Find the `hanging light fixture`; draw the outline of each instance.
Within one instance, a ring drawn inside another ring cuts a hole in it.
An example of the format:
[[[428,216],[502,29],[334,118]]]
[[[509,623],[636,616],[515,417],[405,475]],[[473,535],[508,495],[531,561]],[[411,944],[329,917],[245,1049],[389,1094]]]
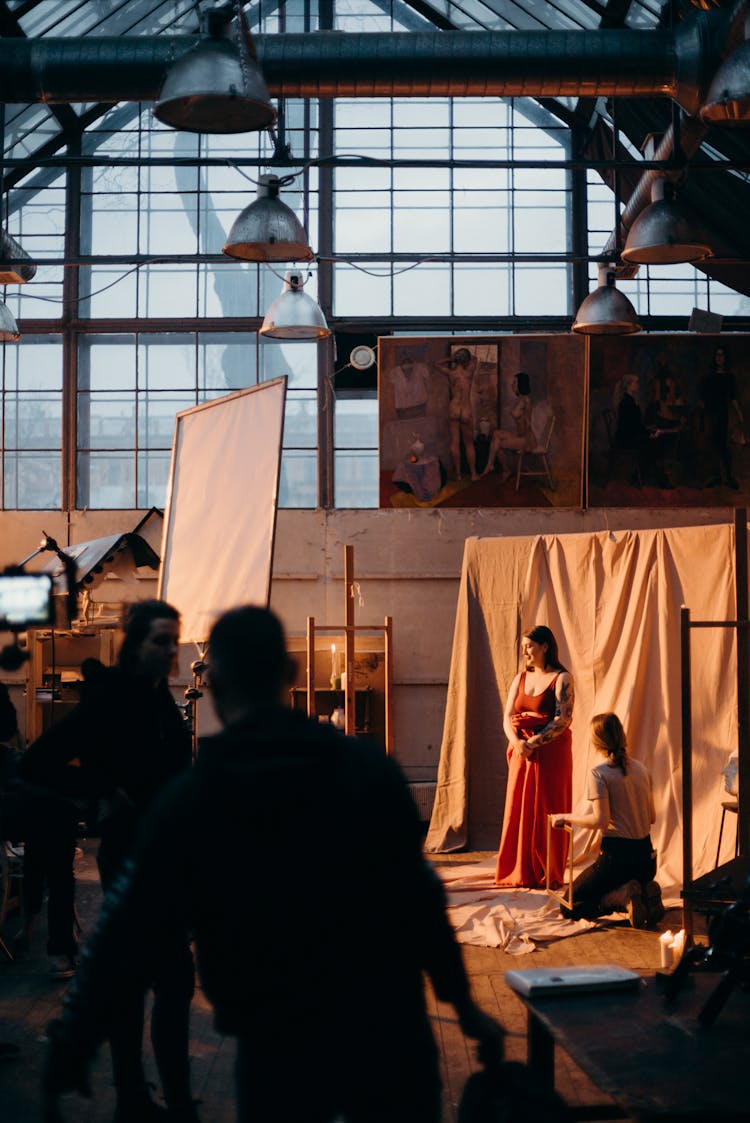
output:
[[[171,66],[153,109],[154,117],[177,130],[204,133],[232,133],[260,131],[271,126],[277,117],[261,72],[241,2],[236,0],[237,34],[233,38],[231,25],[233,10],[231,2],[201,6],[201,29],[205,37]]]
[[[743,126],[750,120],[750,13],[745,19],[745,41],[722,62],[710,83],[703,106],[698,113],[703,123],[727,126]]]
[[[28,254],[14,238],[4,229],[0,229],[0,260],[4,264],[0,264],[0,285],[15,284],[23,284],[31,280],[36,275],[36,266]]]
[[[0,300],[0,342],[17,342],[20,338],[20,332],[14,317],[5,303]]]
[[[637,318],[637,314],[632,304],[615,286],[615,269],[611,263],[600,263],[598,273],[598,287],[584,299],[579,308],[572,328],[573,332],[592,335],[607,334],[632,334],[642,330]]]
[[[301,272],[286,272],[283,292],[272,303],[267,312],[259,332],[262,339],[278,339],[294,341],[318,340],[332,335],[322,311],[316,301],[303,292],[305,281]]]
[[[674,183],[664,176],[657,176],[653,182],[651,194],[651,203],[640,213],[631,226],[621,257],[628,262],[640,264],[672,264],[702,260],[714,254],[705,234],[698,227],[697,220],[682,202],[674,198]]]
[[[257,198],[244,209],[234,221],[226,243],[223,247],[223,253],[235,258],[258,262],[310,261],[314,256],[303,227],[292,210],[278,198],[281,181],[276,175],[260,175],[258,183]]]

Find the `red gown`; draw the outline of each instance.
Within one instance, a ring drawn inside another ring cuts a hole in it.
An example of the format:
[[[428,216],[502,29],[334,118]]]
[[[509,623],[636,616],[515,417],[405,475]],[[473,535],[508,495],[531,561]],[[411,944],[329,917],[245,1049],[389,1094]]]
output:
[[[572,756],[570,727],[566,729],[554,739],[536,748],[531,759],[527,760],[508,748],[509,766],[503,824],[497,862],[496,885],[535,888],[544,887],[547,849],[547,814],[569,812],[572,800]],[[555,689],[557,675],[542,693],[534,696],[525,694],[526,671],[520,677],[514,712],[531,711],[541,716],[528,720],[527,736],[537,732],[553,718],[556,706]],[[564,884],[569,833],[554,829],[551,834],[550,861],[550,881],[553,886]]]

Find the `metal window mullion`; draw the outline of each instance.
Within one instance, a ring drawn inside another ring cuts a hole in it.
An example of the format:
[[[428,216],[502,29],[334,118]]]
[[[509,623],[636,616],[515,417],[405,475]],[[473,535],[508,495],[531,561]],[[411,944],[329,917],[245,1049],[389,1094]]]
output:
[[[69,512],[75,509],[77,500],[77,453],[78,357],[77,353],[78,333],[73,324],[79,320],[78,309],[80,286],[80,270],[72,268],[63,269],[62,298],[62,406],[63,428],[61,436],[62,444],[62,477],[61,498],[62,510]],[[66,257],[80,255],[81,217],[81,168],[74,163],[67,168],[65,188],[65,223],[64,244]],[[68,155],[75,157],[81,154],[81,135],[68,142]]]
[[[328,509],[334,507],[334,409],[335,403],[331,375],[333,368],[334,338],[330,337],[317,345],[318,447],[318,506]],[[330,322],[333,312],[333,263],[330,259],[333,251],[333,223],[334,219],[333,194],[334,173],[332,168],[324,166],[319,168],[318,187],[319,194],[318,213],[318,246],[321,257],[330,260],[318,260],[318,299],[325,316]],[[319,151],[332,151],[334,140],[334,100],[325,99],[318,102]]]
[[[572,265],[572,305],[571,314],[575,312],[587,295],[589,287],[588,263],[585,259],[588,255],[588,205],[587,172],[581,168],[570,172],[571,202],[571,248],[575,259]],[[579,127],[575,127],[570,130],[570,143],[576,153],[581,150],[584,142],[583,130]]]

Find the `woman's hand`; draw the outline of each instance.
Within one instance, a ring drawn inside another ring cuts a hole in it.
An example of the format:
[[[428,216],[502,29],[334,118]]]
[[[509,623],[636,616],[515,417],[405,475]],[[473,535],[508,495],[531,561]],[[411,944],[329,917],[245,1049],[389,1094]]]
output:
[[[552,826],[558,829],[563,828],[569,825],[569,820],[562,815],[558,815],[553,818],[552,822]]]

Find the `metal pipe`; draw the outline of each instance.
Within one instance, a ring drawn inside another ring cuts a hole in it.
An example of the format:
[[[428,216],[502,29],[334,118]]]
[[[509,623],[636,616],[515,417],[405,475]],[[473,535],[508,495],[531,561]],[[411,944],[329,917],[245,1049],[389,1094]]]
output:
[[[365,33],[321,32],[302,34],[257,35],[254,40],[267,85],[273,95],[283,97],[461,96],[598,97],[673,97],[688,113],[698,111],[701,90],[718,60],[707,69],[708,21],[714,13],[702,13],[679,25],[675,31],[604,29],[593,32],[495,32]],[[12,103],[46,103],[154,101],[170,64],[201,41],[196,37],[162,35],[137,37],[45,38],[34,40],[0,39],[0,101]]]

